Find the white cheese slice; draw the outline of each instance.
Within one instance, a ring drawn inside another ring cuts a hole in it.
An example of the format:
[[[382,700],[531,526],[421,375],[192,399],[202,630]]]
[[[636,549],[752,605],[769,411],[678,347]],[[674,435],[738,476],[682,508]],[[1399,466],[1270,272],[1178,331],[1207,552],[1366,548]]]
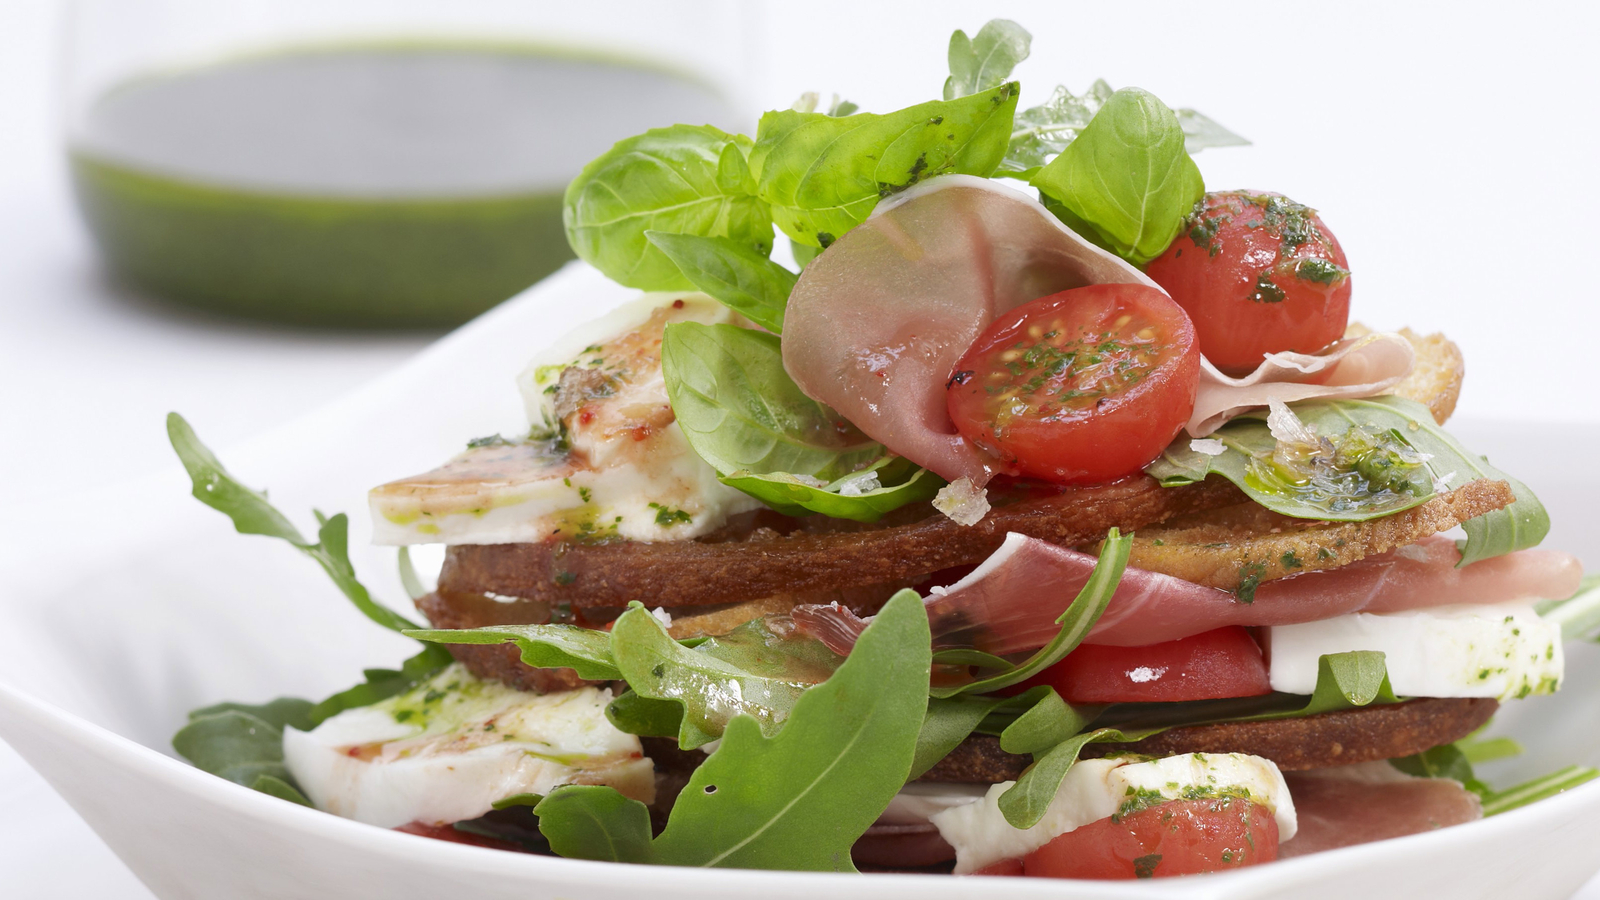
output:
[[[534,432],[552,436],[547,440],[515,438],[470,448],[435,470],[380,486],[369,494],[376,543],[386,545],[528,543],[552,539],[688,540],[720,528],[731,515],[761,507],[759,501],[719,481],[714,470],[693,451],[671,413],[660,362],[661,329],[671,323],[737,324],[738,316],[702,293],[647,294],[566,336],[534,360],[517,378]],[[556,401],[564,392],[562,372],[577,369],[569,390],[576,399],[566,411],[565,428]]]
[[[412,690],[369,707],[344,711],[308,732],[284,730],[284,762],[316,808],[387,829],[410,823],[444,824],[482,816],[497,801],[520,794],[544,794],[562,784],[606,784],[647,803],[654,798],[653,763],[643,755],[638,738],[615,729],[603,715],[611,692],[591,687],[544,695],[527,693],[474,677],[457,663]]]
[[[1072,767],[1038,824],[1026,830],[1010,826],[999,809],[998,800],[1015,782],[992,785],[980,800],[935,813],[930,819],[957,854],[955,874],[966,874],[1000,861],[1023,857],[1058,836],[1115,814],[1131,801],[1143,806],[1155,802],[1223,796],[1244,797],[1273,811],[1281,842],[1292,838],[1298,828],[1293,804],[1281,773],[1270,760],[1243,754],[1188,754],[1147,761],[1134,757],[1081,760]]]
[[[1357,613],[1316,622],[1267,628],[1270,682],[1274,690],[1309,695],[1314,689],[1321,655],[1360,650],[1384,651],[1391,686],[1397,695],[1425,697],[1490,697],[1502,699],[1555,692],[1561,683],[1564,662],[1559,627],[1543,620],[1528,603],[1447,606],[1383,614]]]

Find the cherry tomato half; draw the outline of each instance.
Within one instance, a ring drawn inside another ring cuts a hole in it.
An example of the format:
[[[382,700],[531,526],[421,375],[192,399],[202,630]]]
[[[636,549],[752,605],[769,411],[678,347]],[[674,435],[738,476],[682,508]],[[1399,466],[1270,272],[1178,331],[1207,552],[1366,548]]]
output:
[[[1193,328],[1183,310],[1161,291],[1144,285],[1110,284],[1077,288],[1028,302],[996,320],[982,333],[958,363],[948,386],[948,410],[960,434],[998,459],[1006,472],[1066,484],[1107,482],[1139,471],[1166,447],[1192,414],[1199,378],[1199,356]]]
[[[1315,211],[1278,194],[1236,191],[1206,194],[1173,244],[1147,267],[1147,273],[1191,315],[1203,355],[1225,373],[1240,374],[1257,368],[1266,353],[1282,351],[1316,352],[1344,335],[1348,321],[1351,281],[1345,253]]]
[[[1023,858],[1023,874],[1038,877],[1108,879],[1144,878],[1206,873],[1276,860],[1279,837],[1275,816],[1265,807],[1240,798],[1172,801],[1102,819],[1061,835]]]
[[[1171,702],[1256,696],[1271,693],[1269,674],[1262,652],[1245,627],[1229,626],[1178,640],[1137,647],[1081,645],[1060,661],[1018,687],[1049,685],[1071,703],[1096,704],[1136,702]]]

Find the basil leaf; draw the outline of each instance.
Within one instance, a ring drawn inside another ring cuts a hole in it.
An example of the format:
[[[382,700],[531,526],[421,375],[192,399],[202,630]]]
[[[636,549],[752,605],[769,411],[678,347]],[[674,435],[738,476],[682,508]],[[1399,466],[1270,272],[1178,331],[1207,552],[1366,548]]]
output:
[[[644,234],[650,243],[668,257],[692,285],[773,334],[781,334],[787,300],[797,280],[796,275],[747,245],[726,238],[649,231]]]
[[[779,638],[768,630],[763,619],[750,622],[727,635],[712,638],[690,650],[669,637],[659,622],[640,605],[633,605],[615,621],[610,634],[611,652],[621,676],[639,697],[682,705],[683,714],[678,733],[679,745],[685,749],[697,748],[723,735],[730,721],[741,714],[751,717],[766,734],[774,734],[806,691],[829,677],[841,660],[818,641]]]
[[[711,126],[674,125],[625,139],[589,163],[565,191],[564,220],[568,240],[577,255],[616,282],[644,290],[678,290],[692,287],[676,265],[645,238],[645,231],[725,237],[763,254],[770,252],[773,235],[769,208],[755,196],[755,186],[746,157],[750,139],[728,134]]]
[[[792,254],[798,267],[803,272],[806,266],[822,252],[823,248],[802,243],[789,239]]]
[[[1101,615],[1120,581],[1127,562],[1133,536],[1122,536],[1118,529],[1112,528],[1102,546],[1098,560],[1084,586],[1057,621],[1061,629],[1051,642],[1024,662],[1007,671],[957,686],[935,688],[930,692],[933,697],[949,697],[957,694],[990,692],[1019,683],[1058,662],[1079,645]]]
[[[1031,34],[1016,22],[1004,19],[993,19],[982,26],[975,37],[970,38],[963,30],[955,30],[950,39],[947,56],[951,75],[945,82],[943,96],[946,101],[974,94],[1000,86],[1009,78],[1015,66],[1029,57]]]
[[[761,118],[750,164],[756,178],[758,195],[771,206],[773,220],[796,243],[826,248],[833,240],[866,219],[880,199],[933,176],[950,173],[989,176],[1003,158],[1009,141],[1019,86],[1012,82],[965,98],[921,104],[887,114],[863,113],[841,118],[792,110],[770,111]]]
[[[902,460],[849,424],[836,412],[806,396],[784,369],[778,336],[729,325],[674,323],[666,327],[662,345],[663,372],[674,415],[692,449],[717,471],[721,481],[755,496],[782,512],[794,515],[814,513],[869,522],[902,505],[932,497],[943,483]]]
[[[172,742],[175,751],[201,770],[250,788],[304,805],[309,805],[283,761],[282,734],[285,725],[297,726],[304,723],[306,712],[310,705],[307,701],[283,698],[264,705],[223,704],[190,713],[191,721],[174,735]]]
[[[365,669],[363,683],[332,695],[309,709],[305,725],[294,725],[301,730],[306,730],[345,710],[368,706],[401,693],[432,677],[455,660],[443,646],[429,645],[420,653],[404,661],[399,670],[377,669]]]
[[[996,174],[1028,180],[1051,160],[1055,158],[1083,131],[1114,92],[1103,79],[1098,79],[1081,95],[1075,95],[1064,86],[1057,86],[1045,103],[1018,112],[1007,153]]]
[[[456,630],[409,629],[404,634],[419,640],[444,644],[493,644],[513,642],[520,648],[522,663],[538,668],[571,668],[582,678],[590,680],[616,680],[622,677],[611,654],[612,640],[605,631],[564,624],[504,625]]]
[[[1548,514],[1528,486],[1489,465],[1486,459],[1469,451],[1437,425],[1425,406],[1400,397],[1386,396],[1362,399],[1299,401],[1289,407],[1322,438],[1337,439],[1356,426],[1384,433],[1429,457],[1422,463],[1435,486],[1447,481],[1457,485],[1482,478],[1507,481],[1517,498],[1511,506],[1465,522],[1462,526],[1468,535],[1461,565],[1538,545],[1549,531]],[[1284,491],[1261,475],[1277,444],[1260,413],[1251,413],[1232,420],[1211,436],[1224,444],[1224,453],[1214,457],[1191,450],[1186,435],[1176,441],[1144,470],[1168,487],[1194,483],[1213,473],[1226,477],[1262,506],[1288,516],[1337,521],[1367,521],[1418,505],[1434,495],[1430,490],[1402,496],[1379,494],[1370,499],[1324,490],[1315,484]]]
[[[1204,194],[1203,179],[1184,147],[1185,137],[1174,113],[1151,94],[1136,88],[1125,88],[1114,93],[1079,135],[1051,162],[1034,174],[1030,181],[1051,203],[1046,204],[1073,229],[1137,266],[1143,266],[1163,252],[1179,232],[1187,215]]]
[[[395,631],[416,628],[413,622],[375,601],[356,577],[348,553],[348,518],[342,513],[329,518],[316,511],[320,525],[317,543],[307,542],[296,528],[267,501],[265,494],[246,487],[231,476],[180,415],[170,412],[166,421],[169,440],[191,479],[193,497],[230,517],[239,533],[269,536],[285,540],[316,561],[352,603],[367,617],[378,624]]]
[[[740,473],[718,478],[723,482],[761,500],[774,510],[792,516],[801,516],[818,513],[831,517],[874,523],[885,514],[909,503],[933,499],[946,483],[943,479],[903,458],[885,455],[863,469],[819,486],[804,481],[789,473],[754,474]]]
[[[892,597],[862,635],[855,650],[828,681],[805,692],[776,736],[767,737],[758,721],[742,714],[729,722],[719,748],[696,770],[679,796],[661,835],[651,842],[646,807],[607,788],[559,788],[535,809],[542,829],[559,855],[671,865],[786,870],[854,871],[849,851],[904,784],[915,754],[919,727],[924,719],[931,666],[930,633],[921,599],[909,589]]]

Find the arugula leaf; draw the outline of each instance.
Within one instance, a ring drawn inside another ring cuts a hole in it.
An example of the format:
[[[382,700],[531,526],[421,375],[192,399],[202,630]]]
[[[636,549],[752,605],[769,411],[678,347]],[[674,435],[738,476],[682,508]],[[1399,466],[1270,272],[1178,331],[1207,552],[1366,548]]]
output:
[[[1115,91],[1085,128],[1055,159],[1036,172],[1028,182],[1039,189],[1048,206],[1070,227],[1137,266],[1143,266],[1164,251],[1180,231],[1187,215],[1204,194],[1203,178],[1184,147],[1185,137],[1174,113],[1151,94],[1135,87]]]
[[[951,36],[947,55],[951,74],[944,84],[943,98],[948,101],[998,87],[1009,78],[1016,65],[1026,59],[1030,52],[1031,34],[1016,22],[1004,19],[993,19],[983,25],[974,38],[969,38],[965,32],[958,29]]]
[[[421,653],[405,660],[399,670],[379,669],[364,669],[364,682],[328,697],[308,710],[307,725],[294,725],[300,730],[306,730],[345,710],[368,706],[401,693],[435,675],[455,660],[442,645],[428,645]]]
[[[1599,777],[1600,771],[1588,766],[1572,765],[1505,790],[1493,791],[1483,798],[1483,815],[1487,817],[1506,812],[1555,795]]]
[[[282,738],[283,727],[309,728],[308,715],[311,705],[308,701],[291,698],[280,698],[267,704],[255,706],[228,702],[190,712],[190,722],[174,735],[172,742],[175,751],[201,770],[276,797],[309,806],[283,761]]]
[[[681,747],[692,750],[724,735],[730,721],[742,714],[753,719],[766,734],[775,733],[808,689],[830,677],[840,659],[819,642],[797,639],[781,640],[767,629],[764,620],[755,620],[726,635],[712,638],[692,649],[680,645],[642,605],[633,605],[616,620],[611,630],[611,651],[621,676],[638,697],[681,705],[683,714],[677,737]],[[655,722],[664,722],[664,714],[658,708]]]
[[[1060,785],[1077,761],[1084,746],[1092,742],[1134,742],[1166,729],[1121,730],[1110,728],[1101,728],[1075,735],[1036,757],[1035,761],[1010,788],[1000,795],[998,806],[1008,823],[1019,829],[1030,828],[1037,824],[1060,789]]]
[[[763,255],[770,252],[773,235],[770,209],[755,194],[755,185],[747,160],[751,140],[708,126],[674,125],[624,139],[588,164],[565,191],[564,220],[568,239],[575,253],[617,283],[645,290],[678,290],[692,287],[674,262],[647,240],[645,231],[725,237]]]
[[[269,536],[285,540],[316,561],[359,610],[375,623],[396,631],[416,628],[416,624],[375,601],[356,577],[348,553],[348,518],[342,513],[329,518],[316,512],[320,525],[317,544],[307,542],[293,524],[268,502],[265,494],[246,487],[232,477],[181,416],[174,412],[167,415],[167,429],[170,441],[191,479],[193,497],[230,517],[239,533]]]
[[[956,686],[934,688],[930,693],[935,697],[949,697],[957,694],[990,692],[1016,684],[1029,678],[1059,661],[1079,645],[1101,615],[1120,581],[1126,566],[1132,542],[1132,536],[1122,536],[1117,528],[1111,528],[1102,546],[1096,564],[1084,586],[1057,621],[1061,629],[1051,642],[1028,659],[1006,671]]]
[[[762,115],[750,161],[760,197],[769,204],[778,227],[797,243],[826,248],[833,240],[866,219],[879,200],[933,176],[950,173],[990,176],[1006,152],[1019,88],[1014,82],[966,97],[925,103],[887,114],[860,113],[842,118],[793,110],[770,111]]]
[[[562,856],[686,866],[714,866],[783,870],[854,871],[849,850],[904,784],[915,755],[918,730],[924,718],[931,665],[930,634],[925,610],[917,593],[907,590],[893,596],[862,635],[856,649],[829,680],[805,693],[778,734],[768,738],[755,718],[740,715],[729,722],[720,746],[693,774],[677,800],[662,835],[651,841],[647,808],[605,787],[561,787],[534,808],[553,849]]]
[[[592,680],[615,680],[622,677],[611,654],[612,639],[605,631],[564,624],[504,625],[454,630],[408,629],[406,635],[422,641],[446,644],[493,644],[513,642],[520,648],[522,663],[538,668],[571,668],[582,678]]]
[[[977,729],[981,722],[999,707],[1013,702],[1015,698],[994,696],[956,695],[948,697],[929,699],[920,731],[909,779],[914,779],[924,774],[953,751]]]
[[[666,327],[662,345],[662,364],[668,394],[678,424],[695,452],[718,472],[719,479],[792,516],[813,513],[870,522],[899,506],[933,497],[944,482],[891,454],[886,448],[861,433],[830,408],[807,397],[784,369],[778,336],[734,326],[676,322]]]
[[[1511,506],[1462,523],[1467,535],[1461,565],[1537,545],[1549,531],[1548,514],[1528,486],[1491,466],[1484,457],[1472,453],[1436,424],[1426,406],[1400,397],[1384,396],[1360,399],[1299,401],[1289,407],[1322,438],[1338,439],[1355,426],[1383,433],[1427,456],[1422,463],[1436,489],[1445,482],[1457,485],[1483,478],[1507,481],[1517,498]],[[1402,495],[1383,491],[1367,501],[1315,482],[1288,490],[1264,476],[1277,444],[1265,422],[1265,413],[1250,413],[1232,420],[1211,436],[1226,447],[1222,455],[1210,456],[1190,449],[1186,435],[1173,442],[1145,471],[1167,486],[1193,484],[1214,473],[1229,479],[1259,504],[1286,516],[1337,521],[1361,521],[1384,516],[1418,505],[1433,496],[1432,490]]]
[[[669,258],[694,286],[768,331],[781,335],[787,300],[797,280],[796,275],[747,245],[726,238],[647,231],[645,238]]]
[[[413,601],[419,600],[429,592],[424,586],[416,570],[409,553],[409,547],[402,546],[398,548],[397,564],[399,577],[403,588],[409,598]]]
[[[963,694],[940,698],[930,698],[910,778],[915,779],[929,770],[975,731],[998,735],[1005,752],[1022,754],[1045,750],[1081,731],[1100,711],[1101,707],[1075,708],[1068,704],[1050,687],[1038,686],[1016,696],[975,695]]]
[[[1031,688],[1028,694],[1034,694],[1034,701],[999,733],[1001,748],[1008,753],[1021,754],[1040,753],[1060,744],[1083,731],[1099,714],[1103,708],[1098,706],[1075,707],[1063,699],[1052,687]]]
[[[683,705],[675,702],[644,697],[630,690],[617,696],[606,708],[607,719],[621,731],[641,736],[678,738],[683,721]]]

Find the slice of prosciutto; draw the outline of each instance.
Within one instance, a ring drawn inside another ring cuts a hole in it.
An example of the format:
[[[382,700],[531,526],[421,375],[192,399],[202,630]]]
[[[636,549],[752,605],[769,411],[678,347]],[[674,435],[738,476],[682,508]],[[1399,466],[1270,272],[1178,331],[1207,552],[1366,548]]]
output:
[[[1248,410],[1267,406],[1274,401],[1285,403],[1302,400],[1372,397],[1387,392],[1409,375],[1416,361],[1413,345],[1399,334],[1381,333],[1343,339],[1315,355],[1286,351],[1267,355],[1258,368],[1242,378],[1229,378],[1203,358],[1196,404],[1185,430],[1194,438],[1211,434],[1233,417]]]
[[[992,461],[957,434],[946,407],[946,383],[962,354],[996,317],[1031,300],[1068,289],[1102,283],[1132,283],[1157,287],[1146,275],[1071,231],[1037,201],[987,179],[952,174],[932,179],[879,204],[872,217],[837,240],[803,272],[787,303],[783,349],[785,368],[807,395],[832,407],[873,439],[952,482],[964,477],[980,487],[992,476]]]
[[[1348,766],[1284,774],[1297,813],[1298,831],[1293,838],[1278,845],[1281,859],[1434,830],[1479,819],[1482,815],[1480,799],[1453,779],[1413,777],[1393,768],[1386,759]]]
[[[1312,572],[1260,585],[1252,603],[1241,602],[1228,592],[1198,585],[1170,576],[1128,567],[1104,613],[1085,640],[1093,645],[1140,646],[1180,639],[1228,625],[1265,626],[1312,622],[1357,612],[1383,613],[1453,604],[1493,604],[1528,599],[1564,599],[1577,591],[1583,574],[1580,562],[1570,554],[1547,550],[1523,550],[1457,568],[1461,557],[1452,539],[1436,535],[1399,550],[1368,557],[1341,568]],[[1001,656],[1044,647],[1059,631],[1056,621],[1086,582],[1096,557],[1012,532],[999,550],[965,578],[945,589],[936,588],[926,601],[936,647],[971,647]],[[800,629],[845,654],[866,622],[840,606],[797,607],[793,615]]]

